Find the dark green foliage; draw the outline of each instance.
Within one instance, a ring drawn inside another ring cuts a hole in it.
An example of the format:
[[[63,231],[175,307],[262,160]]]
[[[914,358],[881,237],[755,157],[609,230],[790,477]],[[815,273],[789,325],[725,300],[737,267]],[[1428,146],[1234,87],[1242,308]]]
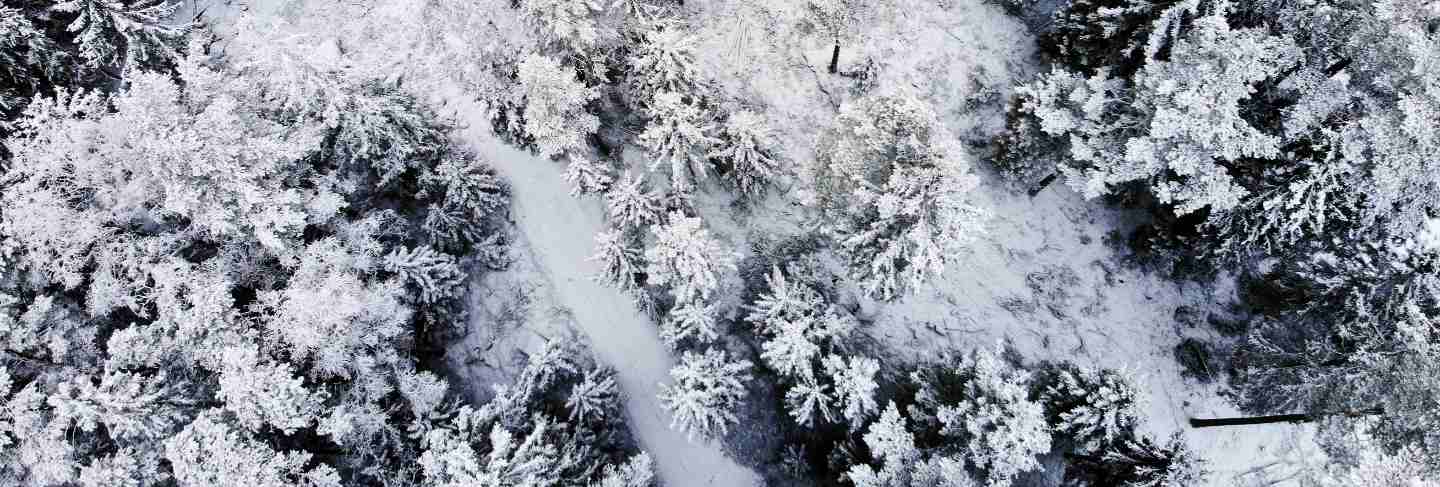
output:
[[[1101,453],[1089,454],[1066,454],[1068,462],[1065,474],[1065,485],[1071,487],[1188,487],[1202,484],[1206,473],[1203,464],[1185,444],[1182,437],[1177,434],[1163,444],[1159,444],[1147,437],[1117,442]]]

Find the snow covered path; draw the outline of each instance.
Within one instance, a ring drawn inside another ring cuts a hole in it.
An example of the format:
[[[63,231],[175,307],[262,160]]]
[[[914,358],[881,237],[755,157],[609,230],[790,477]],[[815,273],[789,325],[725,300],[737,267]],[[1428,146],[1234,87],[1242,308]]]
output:
[[[512,186],[513,218],[533,247],[537,260],[559,296],[560,303],[571,311],[578,327],[587,335],[601,359],[615,368],[624,395],[630,425],[643,447],[655,460],[659,477],[670,487],[708,486],[741,487],[762,485],[757,475],[725,456],[714,443],[689,442],[684,434],[669,429],[669,415],[661,407],[657,395],[659,383],[668,382],[672,360],[657,331],[623,294],[590,278],[599,270],[587,259],[592,252],[594,235],[603,228],[603,208],[593,199],[579,200],[568,196],[569,187],[561,175],[562,165],[503,144],[492,135],[478,107],[452,96],[450,106],[458,109],[457,119],[468,126],[464,133],[466,139]]]

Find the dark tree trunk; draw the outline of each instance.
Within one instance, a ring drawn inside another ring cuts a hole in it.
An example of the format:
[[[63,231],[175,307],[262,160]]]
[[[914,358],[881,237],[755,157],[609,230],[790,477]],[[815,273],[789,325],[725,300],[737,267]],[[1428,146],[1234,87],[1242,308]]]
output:
[[[840,51],[840,46],[838,40],[833,46],[832,53],[832,57],[828,69],[829,73],[833,74],[837,73],[838,69],[838,58]]]
[[[1028,191],[1029,197],[1033,198],[1055,181],[1058,177],[1058,173],[1052,173],[1040,181],[1037,186]]]
[[[1347,57],[1338,62],[1333,64],[1325,69],[1324,74],[1328,77],[1332,77],[1337,74],[1342,70],[1348,67],[1352,62],[1351,58]]]
[[[1289,414],[1262,416],[1222,418],[1190,418],[1191,426],[1197,428],[1282,423],[1300,423],[1311,422],[1326,416],[1339,415],[1350,417],[1357,417],[1379,415],[1383,413],[1381,408],[1337,412],[1333,413]]]

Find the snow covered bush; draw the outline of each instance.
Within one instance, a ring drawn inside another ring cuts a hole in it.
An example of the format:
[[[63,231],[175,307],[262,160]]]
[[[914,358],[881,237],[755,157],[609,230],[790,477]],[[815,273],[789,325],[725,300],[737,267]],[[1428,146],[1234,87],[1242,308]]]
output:
[[[578,80],[574,71],[552,58],[537,54],[531,54],[518,65],[517,76],[524,93],[524,133],[533,143],[537,152],[544,157],[551,157],[572,152],[582,152],[586,145],[586,138],[599,128],[598,118],[587,112],[586,107],[590,102],[598,97],[597,91]]]
[[[736,271],[735,254],[713,238],[699,217],[689,217],[678,211],[670,212],[667,222],[652,229],[655,241],[645,252],[646,272],[650,284],[665,286],[678,303],[708,301],[719,289],[727,274]]]
[[[1037,400],[1045,407],[1047,421],[1056,433],[1074,441],[1079,451],[1085,452],[1094,451],[1129,435],[1139,422],[1146,399],[1142,391],[1137,390],[1133,378],[1127,371],[1076,366],[1069,363],[1048,363],[1039,370],[1035,384]]]
[[[854,276],[873,297],[887,300],[901,296],[942,272],[954,251],[981,234],[984,211],[968,201],[968,194],[979,184],[960,150],[929,107],[909,95],[872,96],[843,106],[835,127],[821,140],[816,160],[804,167],[805,202],[819,210],[830,230],[834,233]]]
[[[686,351],[680,358],[680,363],[670,371],[673,384],[661,386],[660,399],[662,404],[672,415],[671,428],[686,432],[687,436],[709,438],[725,434],[738,419],[734,411],[745,398],[749,371],[752,364],[746,360],[732,361],[724,351],[711,349],[700,353]]]
[[[1051,450],[1051,437],[1043,406],[1029,399],[1027,384],[1030,374],[1006,362],[1000,354],[984,350],[977,350],[953,362],[946,361],[916,370],[911,379],[918,387],[915,404],[909,407],[910,415],[925,429],[936,433],[941,439],[940,449],[958,453],[979,473],[987,486],[1006,487],[1020,473],[1041,468],[1037,457]]]

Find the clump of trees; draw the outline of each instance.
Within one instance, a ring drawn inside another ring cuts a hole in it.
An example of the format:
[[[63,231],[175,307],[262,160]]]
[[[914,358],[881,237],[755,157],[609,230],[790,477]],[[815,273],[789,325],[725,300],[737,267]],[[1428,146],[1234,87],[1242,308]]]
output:
[[[1434,421],[1411,405],[1433,400],[1434,338],[1425,330],[1434,311],[1433,274],[1434,156],[1438,75],[1430,55],[1439,47],[1433,5],[1412,0],[1348,3],[1196,0],[1162,3],[1134,0],[1074,0],[1056,14],[1054,28],[1041,42],[1056,68],[1018,89],[1007,134],[999,140],[1001,166],[1028,184],[1052,172],[1081,194],[1152,202],[1154,238],[1173,259],[1196,259],[1212,265],[1236,264],[1258,316],[1235,357],[1238,384],[1248,408],[1275,421],[1319,421],[1342,432],[1358,428],[1374,442],[1341,441],[1352,449],[1376,446],[1391,454],[1402,451],[1438,466],[1419,433]]]
[[[243,31],[235,42],[272,46],[215,58],[196,40],[185,54],[169,58],[167,74],[126,68],[120,85],[46,86],[14,123],[0,177],[0,449],[0,480],[18,485],[252,484],[256,485],[461,484],[647,485],[649,462],[624,435],[613,378],[555,348],[537,356],[520,378],[483,405],[466,404],[428,365],[441,335],[464,319],[461,300],[466,272],[505,265],[502,225],[509,192],[481,159],[450,142],[453,128],[395,83],[362,70],[335,69],[259,29]],[[104,15],[125,15],[124,39],[88,34],[84,53],[102,53],[101,42],[126,55],[94,55],[102,63],[138,57],[148,38],[138,32],[160,6],[76,2],[89,29],[115,28]]]

